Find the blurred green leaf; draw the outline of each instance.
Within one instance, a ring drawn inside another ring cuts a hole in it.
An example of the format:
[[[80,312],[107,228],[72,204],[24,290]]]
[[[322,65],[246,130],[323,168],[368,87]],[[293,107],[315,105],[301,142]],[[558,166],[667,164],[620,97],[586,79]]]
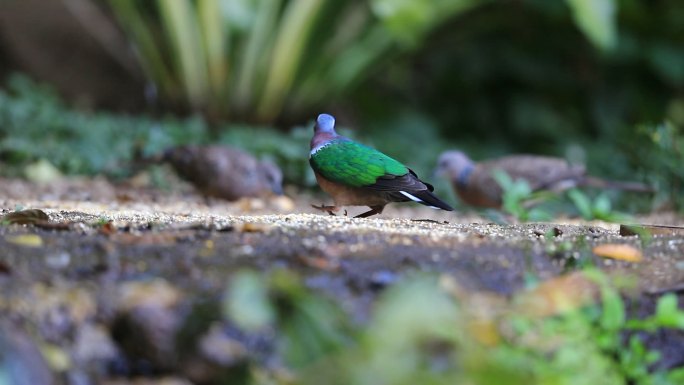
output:
[[[615,0],[566,0],[572,11],[576,24],[589,39],[593,44],[602,49],[611,49],[615,47],[617,40],[617,4]]]
[[[604,285],[601,292],[601,300],[603,308],[602,310],[601,325],[605,330],[612,331],[616,331],[622,329],[625,323],[625,319],[626,315],[623,301],[617,291]]]
[[[598,195],[595,199],[593,206],[593,210],[596,214],[596,216],[607,216],[611,213],[612,209],[612,205],[610,199],[606,193],[602,191],[602,193]]]
[[[580,214],[584,219],[589,220],[593,219],[592,204],[588,197],[581,191],[576,189],[571,189],[567,194],[578,210]]]
[[[273,324],[275,317],[275,312],[269,298],[268,287],[261,275],[250,271],[244,271],[238,273],[233,277],[225,295],[224,302],[224,315],[233,321],[239,327],[248,331],[257,331]]]
[[[502,170],[494,170],[493,177],[500,186],[502,190],[502,207],[504,211],[512,215],[520,221],[546,221],[552,218],[551,212],[543,208],[534,206],[550,200],[551,196],[543,191],[533,192],[526,180],[522,179],[513,180],[507,173]]]
[[[164,22],[165,31],[169,37],[174,55],[176,69],[181,75],[181,80],[191,104],[196,107],[203,105],[209,96],[209,80],[207,76],[208,67],[206,63],[204,48],[215,47],[212,43],[207,44],[208,47],[203,47],[195,8],[191,0],[158,0],[157,3]],[[207,34],[206,37],[215,39],[214,34]],[[201,0],[205,3],[210,0]]]
[[[668,294],[661,297],[658,301],[655,316],[660,326],[665,327],[684,329],[684,312],[679,308],[677,295],[672,294]]]
[[[277,316],[277,325],[281,333],[278,348],[284,360],[290,365],[296,368],[300,368],[313,363],[327,354],[331,354],[345,346],[348,342],[350,332],[344,313],[329,300],[305,289],[296,275],[287,271],[277,271],[271,282]]]
[[[398,41],[409,46],[415,46],[424,36],[426,32],[445,19],[468,9],[485,1],[477,0],[373,0],[371,3],[374,14],[383,21],[385,26]]]

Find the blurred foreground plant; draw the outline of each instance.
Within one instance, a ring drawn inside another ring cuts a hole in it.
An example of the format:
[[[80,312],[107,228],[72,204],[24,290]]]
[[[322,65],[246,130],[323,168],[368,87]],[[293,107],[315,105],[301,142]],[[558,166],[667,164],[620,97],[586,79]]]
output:
[[[659,370],[652,366],[660,359],[660,353],[648,349],[643,342],[644,334],[667,329],[684,329],[684,311],[678,309],[676,295],[666,295],[658,299],[655,314],[644,318],[631,319],[626,310],[626,305],[617,288],[618,282],[595,269],[587,269],[545,281],[539,288],[519,293],[510,301],[491,293],[469,293],[448,277],[417,276],[395,284],[379,297],[369,321],[364,325],[350,323],[338,306],[306,287],[297,276],[285,271],[278,271],[267,277],[251,272],[240,272],[226,291],[224,316],[245,330],[266,327],[289,374],[285,379],[277,377],[283,368],[276,370],[269,382],[263,382],[264,370],[254,370],[262,376],[251,383],[282,383],[319,384],[323,378],[327,384],[444,384],[465,383],[477,385],[502,384],[678,384],[684,377],[683,369]]]

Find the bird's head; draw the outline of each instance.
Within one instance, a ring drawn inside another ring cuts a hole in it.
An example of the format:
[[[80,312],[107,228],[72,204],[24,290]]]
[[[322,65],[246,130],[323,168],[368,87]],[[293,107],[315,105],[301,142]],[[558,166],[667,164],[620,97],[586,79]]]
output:
[[[273,193],[277,195],[283,195],[283,189],[282,187],[283,177],[281,169],[273,163],[268,161],[262,161],[259,165],[259,170],[265,184],[265,189],[269,190]]]
[[[457,180],[465,173],[472,169],[474,165],[473,161],[463,152],[456,150],[451,150],[442,153],[439,158],[434,173],[435,176],[446,177],[452,180]]]
[[[193,174],[193,169],[194,165],[201,153],[201,149],[197,146],[191,145],[184,145],[168,148],[161,154],[160,159],[169,164],[181,175],[186,175]]]
[[[335,118],[331,115],[323,113],[318,116],[316,120],[316,123],[314,127],[314,134],[322,133],[335,134]]]

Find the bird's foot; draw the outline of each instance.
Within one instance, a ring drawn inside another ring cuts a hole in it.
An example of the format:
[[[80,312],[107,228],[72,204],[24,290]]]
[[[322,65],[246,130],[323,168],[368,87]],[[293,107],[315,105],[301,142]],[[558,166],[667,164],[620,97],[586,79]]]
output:
[[[336,206],[328,206],[321,204],[320,206],[312,205],[310,206],[318,210],[327,212],[330,216],[335,216],[334,212],[336,212],[340,210],[340,208]],[[346,215],[346,209],[345,211],[345,217]]]

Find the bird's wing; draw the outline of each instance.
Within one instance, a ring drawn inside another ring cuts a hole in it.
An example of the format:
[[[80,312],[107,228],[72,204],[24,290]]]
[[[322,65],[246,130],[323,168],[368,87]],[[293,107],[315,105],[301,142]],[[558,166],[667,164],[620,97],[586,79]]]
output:
[[[575,180],[578,181],[583,177],[585,172],[583,167],[570,165],[565,159],[551,157],[528,155],[513,155],[490,161],[480,163],[490,174],[498,169],[506,172],[513,180],[522,179],[527,181],[532,190],[549,189],[553,189],[555,185],[562,182]]]
[[[401,163],[374,149],[349,140],[332,141],[318,150],[310,159],[310,164],[315,171],[328,180],[352,187],[361,187],[379,191],[405,191],[424,190],[428,187],[417,178],[414,173]]]

